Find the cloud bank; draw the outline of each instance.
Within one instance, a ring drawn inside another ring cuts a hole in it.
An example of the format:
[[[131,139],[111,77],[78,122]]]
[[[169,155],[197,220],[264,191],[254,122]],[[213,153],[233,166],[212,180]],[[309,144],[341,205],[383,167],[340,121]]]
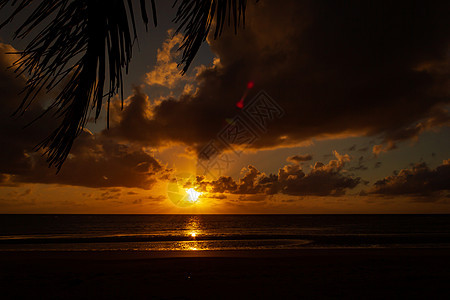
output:
[[[245,97],[247,82],[253,82],[254,86],[245,98],[244,105],[262,88],[286,111],[285,116],[270,126],[251,147],[256,149],[280,147],[298,144],[312,138],[340,137],[360,135],[380,137],[383,142],[372,150],[376,154],[395,148],[398,142],[415,138],[424,131],[449,125],[449,114],[445,107],[449,102],[449,69],[450,22],[445,12],[449,10],[448,1],[379,1],[375,3],[358,1],[342,2],[291,0],[279,5],[278,1],[262,1],[249,7],[246,28],[236,35],[227,29],[219,40],[208,39],[217,59],[213,66],[201,68],[196,78],[197,92],[170,99],[152,106],[145,104],[145,95],[137,91],[125,115],[108,134],[155,146],[171,142],[183,143],[199,149],[216,136],[227,120],[240,112],[236,103]],[[136,127],[142,128],[140,133],[133,132]],[[136,111],[136,105],[144,109]]]
[[[277,174],[271,174],[267,175],[257,170],[254,166],[250,165],[245,169],[245,173],[243,177],[236,181],[232,178],[228,176],[222,176],[215,180],[208,181],[202,176],[198,176],[195,185],[199,188],[210,193],[249,194],[260,194],[271,195],[280,193],[283,194],[297,196],[341,196],[345,195],[346,191],[354,188],[361,182],[360,178],[347,173],[344,169],[345,164],[350,161],[349,155],[341,155],[335,151],[334,154],[337,159],[329,161],[326,165],[320,162],[316,162],[309,173],[305,173],[299,164],[295,164],[287,165],[279,169]]]
[[[384,179],[377,181],[369,192],[370,194],[387,195],[403,195],[426,196],[435,196],[444,194],[450,191],[450,158],[434,169],[429,168],[426,163],[420,163],[416,164],[410,169],[402,169],[394,175],[386,177]],[[449,197],[450,193],[447,193],[447,197]]]

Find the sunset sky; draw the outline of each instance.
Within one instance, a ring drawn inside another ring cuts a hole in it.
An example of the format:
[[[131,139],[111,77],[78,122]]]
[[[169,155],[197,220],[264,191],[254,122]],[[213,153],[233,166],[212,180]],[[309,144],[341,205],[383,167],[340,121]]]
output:
[[[241,26],[236,36],[232,28],[225,28],[221,37],[215,40],[211,37],[204,43],[188,72],[183,77],[177,65],[181,56],[177,50],[184,36],[175,33],[177,25],[171,22],[176,13],[171,1],[158,1],[158,26],[139,33],[128,75],[125,79],[124,110],[117,96],[112,105],[110,130],[106,129],[105,114],[96,121],[92,120],[74,145],[60,172],[48,167],[43,154],[32,149],[55,128],[59,121],[47,116],[25,129],[25,125],[43,112],[55,95],[42,93],[21,118],[10,117],[22,99],[18,93],[24,88],[25,78],[8,69],[16,57],[6,52],[24,49],[27,41],[11,39],[20,19],[0,30],[0,213],[348,213],[450,213],[450,26],[447,1],[413,1],[406,7],[395,1],[338,1],[279,1],[262,0],[247,7],[245,29]],[[190,188],[201,194],[197,201],[178,201],[179,194]],[[212,147],[218,151],[217,156],[199,162],[198,155]],[[228,144],[226,133],[235,130],[243,135]],[[260,106],[259,101],[269,101],[272,111]],[[255,106],[265,122],[255,117]],[[10,12],[9,8],[1,12],[2,19]]]

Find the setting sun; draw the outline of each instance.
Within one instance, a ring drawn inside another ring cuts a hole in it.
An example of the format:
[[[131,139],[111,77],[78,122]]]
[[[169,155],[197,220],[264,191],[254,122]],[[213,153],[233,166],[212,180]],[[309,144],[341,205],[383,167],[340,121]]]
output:
[[[198,197],[202,194],[201,192],[197,192],[194,188],[189,188],[191,189],[186,190],[187,195],[188,193],[189,201],[193,203],[194,203],[198,201]]]

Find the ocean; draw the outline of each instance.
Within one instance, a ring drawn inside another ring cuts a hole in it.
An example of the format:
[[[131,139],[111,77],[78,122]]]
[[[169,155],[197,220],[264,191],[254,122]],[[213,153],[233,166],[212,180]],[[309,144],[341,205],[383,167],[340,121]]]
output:
[[[27,250],[32,251],[63,251],[136,250],[156,251],[199,250],[247,250],[272,249],[335,248],[450,248],[450,215],[0,215],[0,250],[7,251]]]

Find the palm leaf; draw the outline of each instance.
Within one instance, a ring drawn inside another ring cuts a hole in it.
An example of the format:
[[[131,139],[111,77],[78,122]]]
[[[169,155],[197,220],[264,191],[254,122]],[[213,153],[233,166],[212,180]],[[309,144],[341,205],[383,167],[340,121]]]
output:
[[[25,96],[16,113],[23,113],[41,90],[49,91],[53,89],[62,81],[68,82],[57,96],[53,103],[46,112],[52,111],[55,116],[62,118],[59,127],[36,148],[45,148],[49,165],[55,165],[59,170],[67,157],[75,139],[81,132],[86,123],[89,107],[95,108],[97,119],[100,113],[104,97],[109,105],[112,96],[120,91],[123,100],[123,71],[127,72],[132,55],[133,43],[137,37],[133,6],[131,0],[111,0],[107,1],[97,0],[42,0],[15,33],[15,37],[22,38],[28,35],[39,25],[43,28],[31,41],[24,50],[18,53],[20,57],[14,64],[18,75],[26,73],[29,78],[24,92]],[[16,8],[9,18],[0,24],[0,28],[12,21],[15,16],[31,4],[33,0],[11,1]],[[142,18],[146,26],[148,22],[145,0],[140,0],[140,7]],[[151,0],[154,24],[156,25],[155,1]],[[10,1],[0,0],[0,10]],[[109,127],[109,112],[106,121]]]
[[[179,66],[183,66],[182,70],[182,74],[186,73],[201,45],[206,39],[211,29],[212,24],[215,20],[214,39],[218,38],[221,35],[226,19],[229,26],[233,26],[236,33],[241,21],[245,27],[245,13],[247,0],[182,0],[180,1],[176,0],[174,6],[178,4],[176,17],[173,21],[180,24],[175,34],[182,32],[184,36],[183,42],[179,49],[183,51],[181,61]]]

